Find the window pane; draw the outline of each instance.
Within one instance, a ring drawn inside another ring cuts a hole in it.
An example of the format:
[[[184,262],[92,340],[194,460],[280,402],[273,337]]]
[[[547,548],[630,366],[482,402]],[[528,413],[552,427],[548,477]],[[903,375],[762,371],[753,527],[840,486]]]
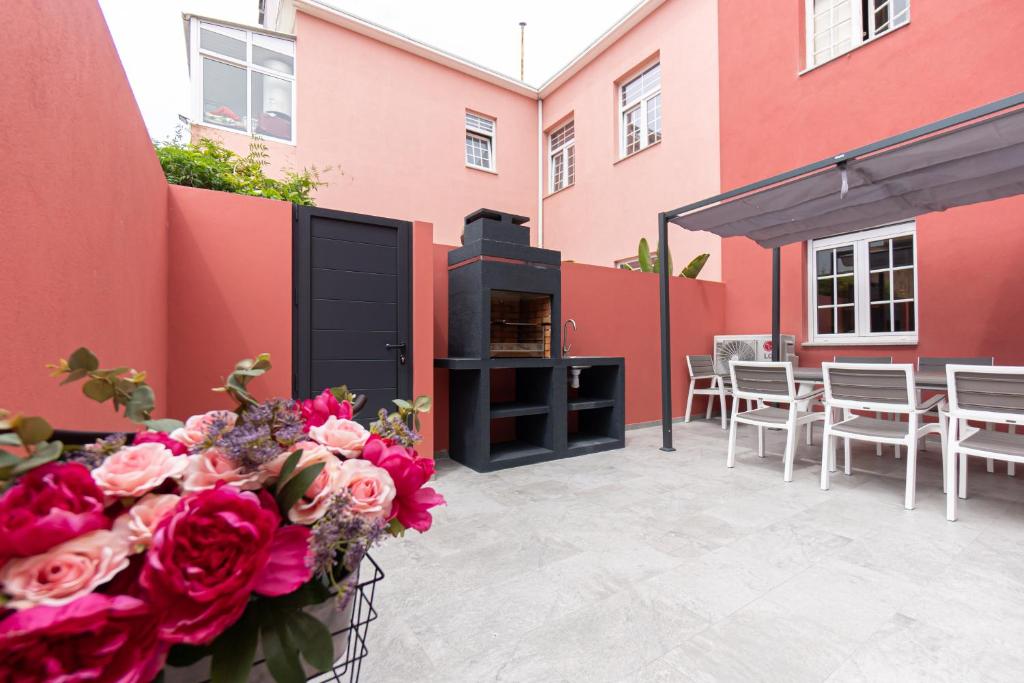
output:
[[[639,150],[641,145],[640,128],[640,112],[639,105],[623,114],[623,122],[624,148],[625,154],[630,154]]]
[[[893,330],[899,332],[911,332],[915,330],[914,311],[914,302],[893,303]]]
[[[621,104],[624,105],[640,97],[642,90],[642,75],[635,78],[621,87]]]
[[[246,69],[230,65],[204,57],[203,62],[203,121],[242,130],[246,129],[247,108],[246,99]]]
[[[239,31],[240,39],[228,36],[201,25],[200,32],[200,45],[202,49],[213,51],[241,61],[247,61],[247,54],[245,36],[245,32]]]
[[[870,299],[872,302],[879,301],[890,301],[890,271],[883,271],[870,274],[869,288],[870,290]]]
[[[884,3],[877,8],[874,12],[874,25],[876,34],[883,32],[889,29],[889,7],[888,3]]]
[[[660,88],[660,64],[656,64],[645,72],[642,76],[642,93],[646,95],[656,91]]]
[[[253,42],[252,55],[253,64],[289,75],[294,74],[294,43],[288,40],[254,33],[252,38]]]
[[[834,309],[829,307],[818,308],[818,313],[817,317],[818,321],[818,334],[830,334],[834,333],[834,326],[833,322],[834,314]]]
[[[833,250],[823,250],[816,253],[816,268],[818,277],[833,274]]]
[[[899,237],[892,239],[893,253],[892,258],[894,267],[913,265],[913,236],[907,235],[908,236]]]
[[[854,285],[854,275],[836,277],[836,300],[837,304],[851,304],[855,302]]]
[[[818,305],[834,304],[834,278],[823,278],[818,280]]]
[[[836,248],[836,257],[837,273],[852,273],[854,270],[854,250],[852,246]]]
[[[575,173],[574,144],[567,149],[568,164],[567,181],[567,185],[574,185]]]
[[[837,314],[836,333],[855,333],[855,306],[841,306],[836,309]]]
[[[661,131],[661,123],[660,94],[650,98],[647,102],[647,143],[651,144],[660,140],[662,136]]]
[[[910,268],[893,271],[893,299],[909,299],[914,297],[914,270]]]
[[[891,23],[894,28],[905,23],[909,20],[909,0],[891,0],[890,4],[892,17]]]
[[[871,270],[881,269],[889,267],[889,240],[881,240],[877,241],[873,241],[869,243],[869,266]]]
[[[489,169],[491,168],[491,140],[488,138],[467,133],[466,138],[466,162],[472,165]]]
[[[551,158],[552,180],[552,186],[553,190],[561,189],[564,185],[564,162],[562,153],[557,153]]]
[[[876,304],[871,306],[870,314],[871,322],[871,332],[891,332],[890,309],[890,303]]]
[[[291,140],[292,112],[292,82],[253,71],[252,78],[252,100],[255,133],[286,140]]]

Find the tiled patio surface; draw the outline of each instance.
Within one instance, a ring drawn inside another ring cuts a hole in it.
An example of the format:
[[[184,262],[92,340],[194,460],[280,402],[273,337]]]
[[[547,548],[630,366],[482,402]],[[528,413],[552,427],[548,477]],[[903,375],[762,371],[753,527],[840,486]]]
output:
[[[968,501],[962,501],[958,523],[946,523],[937,443],[920,460],[917,510],[903,511],[904,460],[895,460],[890,448],[876,458],[873,446],[855,447],[853,476],[835,475],[831,492],[819,490],[820,426],[813,447],[800,445],[793,483],[782,483],[782,433],[769,431],[766,459],[755,457],[753,430],[741,431],[737,468],[725,468],[726,433],[715,423],[700,421],[675,427],[676,454],[661,453],[659,428],[627,432],[627,449],[483,475],[444,459],[436,485],[450,501],[430,532],[387,544],[375,554],[387,574],[376,599],[381,618],[370,627],[364,682],[587,681],[1022,681],[1024,672],[1024,481],[972,465]]]

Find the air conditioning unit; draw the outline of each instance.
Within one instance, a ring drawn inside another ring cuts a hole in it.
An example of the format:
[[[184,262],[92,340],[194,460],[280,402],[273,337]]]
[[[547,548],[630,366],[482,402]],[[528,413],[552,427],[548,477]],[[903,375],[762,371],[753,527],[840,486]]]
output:
[[[772,360],[772,334],[757,334],[755,335],[714,335],[714,359],[716,372],[727,374],[729,370],[729,362],[733,360],[766,362]],[[791,361],[795,365],[799,365],[799,359],[795,352],[795,337],[791,335],[780,335],[781,346],[780,361]]]

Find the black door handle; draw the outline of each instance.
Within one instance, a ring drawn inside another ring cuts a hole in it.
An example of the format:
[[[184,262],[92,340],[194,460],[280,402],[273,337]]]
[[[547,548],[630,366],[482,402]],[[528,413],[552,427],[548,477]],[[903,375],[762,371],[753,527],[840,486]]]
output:
[[[401,342],[399,343],[386,343],[385,348],[388,350],[393,350],[397,349],[400,350],[399,361],[401,365],[406,365],[406,355],[405,351],[406,347],[406,342]]]

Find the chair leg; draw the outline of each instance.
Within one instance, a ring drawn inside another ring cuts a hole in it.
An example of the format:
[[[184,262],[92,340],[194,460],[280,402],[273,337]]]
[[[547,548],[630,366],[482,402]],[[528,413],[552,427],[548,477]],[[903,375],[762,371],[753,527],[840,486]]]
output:
[[[943,492],[948,493],[950,483],[948,475],[948,466],[947,461],[949,457],[948,449],[947,419],[940,413],[939,419],[940,427],[940,445],[942,461],[943,475]]]
[[[911,420],[911,428],[910,437],[906,443],[907,451],[907,469],[906,478],[905,509],[909,510],[913,510],[915,506],[916,490],[916,477],[917,449],[918,441],[916,437],[916,429],[913,429],[915,421]]]
[[[806,445],[810,446],[813,442],[812,432],[813,422],[808,422],[806,425]]]
[[[726,406],[726,398],[723,384],[719,383],[719,399],[720,403],[721,425],[723,430],[728,429],[728,418]]]
[[[955,433],[956,421],[950,420],[948,428],[949,432],[944,445],[945,466],[946,498],[946,517],[948,521],[956,521],[957,517],[957,460],[956,453],[953,447],[956,437]]]
[[[727,461],[727,467],[732,468],[735,466],[735,453],[737,430],[736,412],[737,414],[738,401],[734,402],[733,415],[730,425]]]
[[[695,385],[695,380],[691,379],[689,385],[687,401],[684,420],[684,423],[689,423],[691,418],[691,410],[693,398],[693,393]]]
[[[986,458],[986,469],[988,473],[994,473],[994,461],[990,458]],[[985,429],[990,431],[994,430],[995,425],[992,423],[985,423]]]
[[[851,447],[849,439],[844,439],[844,474],[849,476],[852,473],[851,468]]]
[[[882,456],[882,443],[876,443],[876,456]],[[876,419],[883,419],[882,413],[876,411]]]
[[[706,411],[705,419],[710,421],[712,414],[714,405],[714,401],[712,395],[708,395]]]
[[[764,428],[758,425],[757,429],[758,451],[758,458],[765,458],[764,443]]]
[[[798,427],[795,416],[795,406],[791,410],[791,415],[786,433],[787,431],[784,467],[784,482],[792,482],[796,445],[799,436]]]
[[[965,453],[960,453],[959,458],[959,468],[958,481],[959,489],[958,494],[961,499],[967,499],[967,457]]]

